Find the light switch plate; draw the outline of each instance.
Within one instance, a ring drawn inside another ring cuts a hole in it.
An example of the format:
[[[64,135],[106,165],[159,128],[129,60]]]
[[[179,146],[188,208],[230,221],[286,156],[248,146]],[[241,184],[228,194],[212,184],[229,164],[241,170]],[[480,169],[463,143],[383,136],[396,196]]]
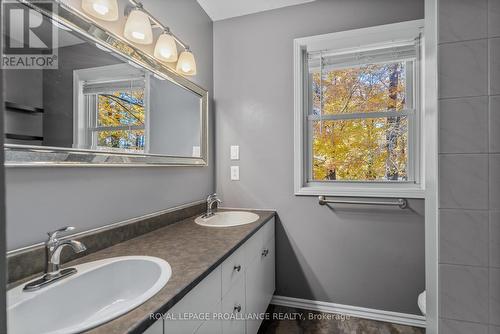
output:
[[[232,181],[236,181],[240,180],[239,171],[239,166],[231,166],[231,179]]]
[[[231,145],[230,148],[230,159],[233,160],[239,160],[239,146],[237,145]]]
[[[192,157],[201,157],[201,150],[200,146],[193,146],[192,149]]]

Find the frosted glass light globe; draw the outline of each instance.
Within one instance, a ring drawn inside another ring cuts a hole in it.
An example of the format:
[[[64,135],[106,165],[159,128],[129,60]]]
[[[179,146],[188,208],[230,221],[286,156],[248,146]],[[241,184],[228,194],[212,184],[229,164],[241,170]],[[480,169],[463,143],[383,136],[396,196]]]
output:
[[[180,73],[184,75],[190,75],[188,76],[196,75],[197,70],[196,68],[196,64],[194,56],[192,52],[188,50],[186,50],[181,53],[178,60],[176,70]]]
[[[167,33],[164,33],[159,36],[154,51],[154,57],[162,61],[169,62],[173,62],[177,61],[178,57],[178,53],[176,44],[175,40],[172,35]]]
[[[142,11],[138,9],[133,9],[130,13],[127,19],[124,30],[124,36],[129,40],[136,43],[141,44],[151,44],[153,41],[153,36],[152,29],[148,15]]]
[[[117,0],[82,0],[82,9],[87,13],[99,19],[106,21],[115,21],[119,19],[118,11],[118,7]]]

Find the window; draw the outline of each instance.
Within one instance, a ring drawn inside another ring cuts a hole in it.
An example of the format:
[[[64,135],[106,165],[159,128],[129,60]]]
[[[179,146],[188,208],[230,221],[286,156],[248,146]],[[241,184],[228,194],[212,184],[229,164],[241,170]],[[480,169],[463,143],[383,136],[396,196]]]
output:
[[[129,150],[137,152],[144,152],[146,143],[145,136],[145,123],[146,119],[145,104],[145,83],[144,78],[131,79],[112,82],[86,82],[83,86],[83,93],[85,101],[85,108],[88,115],[89,124],[87,137],[93,149],[112,149]]]
[[[150,79],[149,74],[127,64],[117,64],[91,68],[81,69],[73,72],[74,108],[74,148],[133,153],[147,153],[149,148],[149,88]]]
[[[421,20],[299,39],[295,41],[295,97],[296,131],[295,146],[296,194],[354,196],[392,196],[423,197],[421,161],[421,137],[420,68]]]

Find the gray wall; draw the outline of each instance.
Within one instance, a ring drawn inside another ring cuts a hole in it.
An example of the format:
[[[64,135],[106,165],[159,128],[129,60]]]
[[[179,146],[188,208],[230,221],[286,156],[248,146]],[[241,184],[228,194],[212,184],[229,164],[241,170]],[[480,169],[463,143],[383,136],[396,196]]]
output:
[[[5,85],[5,100],[11,102],[23,105],[42,108],[43,106],[43,91],[42,86],[43,74],[43,70],[4,70],[4,75],[5,81],[10,84]]]
[[[280,219],[277,229],[277,294],[282,295],[393,311],[419,314],[416,301],[425,284],[424,263],[424,200],[411,200],[412,210],[384,209],[369,207],[343,207],[334,212],[318,205],[317,198],[293,196],[293,62],[292,42],[294,38],[423,18],[423,1],[407,0],[348,0],[320,1],[222,21],[214,22],[214,78],[216,113],[217,171],[217,190],[223,198],[225,207],[277,208]],[[229,145],[240,145],[241,161],[232,163],[229,159]],[[230,181],[230,168],[231,164],[240,165],[240,181]]]
[[[440,296],[440,334],[481,333],[500,333],[500,60],[500,0],[439,0],[439,104],[440,126],[440,252],[439,256]]]
[[[59,61],[57,70],[43,70],[43,102],[44,106],[43,123],[44,146],[67,147],[73,147],[73,127],[74,115],[73,104],[74,100],[73,91],[73,71],[76,70],[109,65],[120,64],[124,62],[111,54],[101,50],[91,43],[86,42],[79,44],[59,48],[58,53]]]
[[[6,174],[7,198],[7,248],[13,249],[44,240],[48,231],[64,225],[74,225],[80,231],[182,204],[203,199],[214,190],[214,177],[213,159],[210,159],[210,167],[102,168],[41,168],[7,169]],[[148,0],[144,5],[163,22],[168,23],[174,32],[189,43],[196,56],[198,68],[198,74],[193,80],[210,91],[211,97],[213,80],[212,67],[213,45],[212,22],[195,0]],[[213,148],[211,144],[210,153],[213,157]]]
[[[150,153],[183,156],[192,156],[194,146],[200,147],[201,116],[200,118],[200,97],[196,94],[189,91],[166,80],[159,80],[153,77],[151,78],[150,103],[151,107],[149,129]]]
[[[43,108],[43,89],[42,85],[43,77],[43,70],[4,70],[4,78],[9,84],[5,86],[5,101],[33,107]],[[2,105],[2,110],[4,118],[4,129],[6,133],[36,136],[43,136],[43,114],[29,114],[17,112],[10,110],[5,110]],[[6,143],[17,144],[25,144],[28,142],[11,139],[6,139]],[[41,141],[30,141],[29,145],[41,145]]]

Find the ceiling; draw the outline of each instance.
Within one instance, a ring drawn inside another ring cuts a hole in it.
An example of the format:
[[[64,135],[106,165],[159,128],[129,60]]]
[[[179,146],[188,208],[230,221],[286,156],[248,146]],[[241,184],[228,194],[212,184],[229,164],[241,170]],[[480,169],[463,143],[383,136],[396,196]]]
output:
[[[214,21],[260,12],[278,8],[301,4],[311,2],[316,0],[196,0],[210,17]]]

